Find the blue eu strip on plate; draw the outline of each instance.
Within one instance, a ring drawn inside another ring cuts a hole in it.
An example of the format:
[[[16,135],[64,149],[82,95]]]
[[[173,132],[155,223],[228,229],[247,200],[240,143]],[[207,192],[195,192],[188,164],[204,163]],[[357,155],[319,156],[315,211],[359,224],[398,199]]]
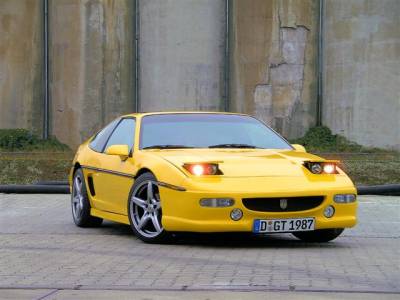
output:
[[[253,232],[254,232],[256,233],[260,231],[260,220],[256,220],[254,221]]]

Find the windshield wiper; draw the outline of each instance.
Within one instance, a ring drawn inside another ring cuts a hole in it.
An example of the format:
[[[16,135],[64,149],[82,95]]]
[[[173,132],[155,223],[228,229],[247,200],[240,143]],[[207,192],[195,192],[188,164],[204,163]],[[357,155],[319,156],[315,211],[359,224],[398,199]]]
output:
[[[146,149],[171,149],[188,148],[195,148],[193,147],[182,145],[171,145],[167,144],[165,145],[155,145],[149,146],[142,148],[143,150]]]
[[[229,144],[218,144],[209,146],[208,148],[253,148],[251,149],[260,148],[255,146],[247,144],[240,144],[233,143]]]

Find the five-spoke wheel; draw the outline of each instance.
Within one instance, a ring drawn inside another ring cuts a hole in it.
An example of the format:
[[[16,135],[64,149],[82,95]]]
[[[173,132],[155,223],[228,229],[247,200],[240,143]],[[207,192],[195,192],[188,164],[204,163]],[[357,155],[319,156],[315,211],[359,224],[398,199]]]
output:
[[[81,169],[77,169],[74,174],[73,179],[72,186],[71,201],[72,213],[73,219],[76,225],[80,227],[86,227],[97,226],[102,223],[103,219],[91,216],[90,213],[90,203],[88,197],[83,173]]]
[[[78,173],[74,178],[73,182],[72,197],[72,211],[74,219],[75,220],[80,219],[82,215],[83,209],[83,203],[82,188],[83,182],[81,177]]]
[[[138,177],[134,184],[131,191],[128,205],[129,219],[133,230],[141,240],[148,242],[159,242],[165,239],[167,233],[165,231],[162,226],[161,220],[162,214],[161,205],[158,187],[156,183],[156,178],[150,173],[145,173]]]

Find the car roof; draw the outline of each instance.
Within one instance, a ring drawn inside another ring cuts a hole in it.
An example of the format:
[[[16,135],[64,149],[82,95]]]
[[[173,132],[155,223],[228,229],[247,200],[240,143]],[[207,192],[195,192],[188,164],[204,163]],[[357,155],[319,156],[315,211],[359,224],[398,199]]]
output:
[[[170,111],[166,112],[164,111],[161,111],[157,112],[146,112],[134,113],[121,116],[123,117],[127,117],[131,116],[136,117],[141,117],[149,115],[155,115],[174,114],[219,114],[239,115],[248,116],[247,114],[237,113],[226,112],[198,111]]]

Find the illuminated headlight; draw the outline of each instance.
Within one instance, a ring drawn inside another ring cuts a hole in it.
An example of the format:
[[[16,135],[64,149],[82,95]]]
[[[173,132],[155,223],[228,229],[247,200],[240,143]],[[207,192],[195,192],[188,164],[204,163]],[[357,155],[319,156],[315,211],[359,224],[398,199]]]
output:
[[[338,172],[336,167],[336,163],[330,162],[305,162],[304,165],[314,174],[337,174]]]
[[[327,206],[324,211],[324,216],[328,218],[330,218],[334,215],[335,211],[334,207],[332,206]]]
[[[334,202],[339,203],[352,203],[356,201],[356,195],[352,194],[338,194],[334,196]]]
[[[329,163],[327,164],[323,164],[323,172],[327,174],[331,174],[336,173],[336,166],[333,164],[329,164]]]
[[[193,165],[191,169],[193,175],[195,175],[199,176],[204,174],[205,173],[205,169],[203,165]]]
[[[218,169],[218,164],[212,163],[192,163],[194,164],[187,163],[189,164],[184,164],[183,167],[193,175],[197,176],[208,175],[220,175],[223,173]]]
[[[228,198],[204,198],[200,200],[200,206],[207,207],[229,207],[234,205],[234,199]]]

